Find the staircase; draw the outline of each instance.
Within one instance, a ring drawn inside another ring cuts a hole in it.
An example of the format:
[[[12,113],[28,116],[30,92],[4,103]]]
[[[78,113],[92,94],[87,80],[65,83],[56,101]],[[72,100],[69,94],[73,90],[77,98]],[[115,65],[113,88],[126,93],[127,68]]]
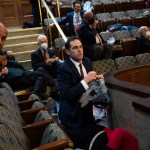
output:
[[[39,35],[44,33],[42,27],[37,27],[39,28],[33,28],[23,29],[17,28],[17,29],[12,28],[8,28],[8,36],[5,43],[4,50],[10,50],[14,52],[16,60],[21,63],[24,67],[25,69],[32,70],[31,61],[31,53],[38,48],[37,38]]]

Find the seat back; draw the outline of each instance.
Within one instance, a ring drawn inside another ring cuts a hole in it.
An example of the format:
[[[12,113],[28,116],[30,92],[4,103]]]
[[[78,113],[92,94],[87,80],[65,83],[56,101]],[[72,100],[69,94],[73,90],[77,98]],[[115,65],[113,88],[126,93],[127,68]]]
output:
[[[0,124],[5,124],[13,133],[19,141],[23,148],[28,150],[28,149],[32,148],[30,147],[30,143],[26,135],[22,129],[22,127],[18,121],[17,121],[15,116],[14,118],[14,114],[13,114],[9,111],[7,107],[3,106],[0,106]]]
[[[100,21],[101,22],[105,20],[108,20],[112,18],[111,14],[109,13],[100,13],[96,14],[96,19]]]
[[[45,130],[42,137],[41,141],[41,145],[56,141],[60,139],[66,139],[67,141],[67,137],[66,136],[60,127],[55,123],[52,123],[48,125]]]
[[[101,60],[93,61],[92,64],[94,72],[95,70],[97,74],[101,74],[106,73],[111,71],[115,71],[116,69],[116,67],[114,61],[111,59],[103,59]]]
[[[24,150],[23,146],[22,145],[18,139],[7,125],[5,124],[0,123],[0,149],[3,150]]]
[[[111,14],[113,18],[119,19],[125,17],[127,17],[127,15],[125,11],[120,11],[118,12],[112,12]]]
[[[121,41],[121,43],[123,50],[123,56],[135,56],[137,52],[137,43],[136,39],[132,38],[134,39],[125,39]]]
[[[49,113],[47,112],[49,111],[44,110],[40,110],[37,114],[35,118],[34,122],[38,122],[46,120],[52,120],[52,115],[51,117]]]
[[[104,8],[102,4],[98,3],[94,5],[94,14],[103,13],[104,13]]]
[[[0,102],[0,106],[3,106],[7,108],[10,112],[11,113],[13,114],[16,121],[21,125],[25,124],[23,119],[22,118],[20,114],[20,110],[18,106],[18,105],[15,104],[12,99],[9,95],[6,89],[4,88],[0,88],[0,100],[1,98]]]
[[[114,2],[110,3],[108,3],[104,4],[104,10],[105,12],[109,12],[109,13],[118,11],[118,4]]]
[[[139,65],[150,64],[150,53],[142,53],[144,54],[140,54],[136,55],[136,59]]]
[[[132,25],[133,25],[133,19],[129,17],[124,17],[126,18],[122,18],[118,19],[118,23],[120,23],[125,26]]]
[[[114,36],[113,35],[111,32],[101,32],[100,34],[102,38],[104,41],[105,42],[107,42],[108,39]]]
[[[137,1],[132,1],[132,9],[142,9],[146,8],[145,1],[143,0],[135,0]]]
[[[138,30],[140,29],[134,29],[130,31],[133,38],[141,37],[140,36],[140,34]]]
[[[60,59],[64,60],[67,56],[67,54],[65,52],[65,42],[62,37],[61,38],[57,38],[54,40],[56,52],[57,53],[57,57],[58,55]]]
[[[120,57],[115,59],[115,61],[117,69],[124,69],[138,65],[138,64],[135,57],[133,56],[123,56],[125,57]]]
[[[119,11],[127,11],[132,9],[132,3],[128,1],[123,1],[119,3],[118,2],[118,7]]]
[[[73,11],[73,8],[70,6],[64,6],[60,7],[60,16],[61,18],[65,16],[66,16],[66,14]]]
[[[134,18],[139,17],[139,15],[141,12],[141,10],[129,10],[127,11],[126,12],[128,17],[130,17]]]
[[[121,30],[119,31],[115,31],[114,30],[113,35],[116,40],[116,41],[120,41],[124,39],[132,38],[131,32],[127,30]]]
[[[145,26],[149,26],[150,25],[149,21],[149,17],[147,16],[142,16],[134,18],[134,25],[138,27]]]

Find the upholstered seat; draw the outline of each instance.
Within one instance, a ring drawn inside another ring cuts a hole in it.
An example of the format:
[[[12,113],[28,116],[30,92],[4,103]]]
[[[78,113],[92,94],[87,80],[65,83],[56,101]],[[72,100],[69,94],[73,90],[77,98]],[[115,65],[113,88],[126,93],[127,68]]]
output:
[[[103,59],[101,60],[93,61],[92,64],[94,72],[95,70],[97,74],[101,74],[113,71],[117,70],[116,69],[116,67],[114,61],[111,59]]]
[[[124,69],[138,65],[138,64],[135,57],[133,56],[123,56],[125,57],[120,57],[115,59],[115,61],[117,69]]]
[[[136,55],[136,59],[139,65],[150,64],[150,53],[142,53],[144,54],[140,54]]]

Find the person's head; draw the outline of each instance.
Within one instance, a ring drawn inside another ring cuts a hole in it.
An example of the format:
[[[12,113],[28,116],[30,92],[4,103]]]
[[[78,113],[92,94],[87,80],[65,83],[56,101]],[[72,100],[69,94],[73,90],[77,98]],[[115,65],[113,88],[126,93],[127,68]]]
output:
[[[82,8],[81,3],[80,1],[74,1],[73,6],[75,12],[78,13],[81,11],[81,6]]]
[[[48,41],[46,36],[44,35],[39,35],[37,39],[39,45],[41,49],[47,49],[48,47]]]
[[[8,32],[6,28],[3,23],[0,22],[0,50],[2,50],[7,36],[8,34]]]
[[[146,35],[148,31],[149,33],[149,30],[147,26],[141,26],[139,29],[139,31],[140,35],[146,38],[148,38],[148,36]]]
[[[84,17],[85,22],[89,24],[90,25],[94,23],[95,21],[94,15],[92,11],[88,11],[86,12],[85,12],[83,17]]]
[[[77,62],[81,63],[80,62],[82,61],[83,57],[83,47],[81,42],[79,38],[75,36],[73,36],[69,38],[65,44],[66,52],[71,58]]]

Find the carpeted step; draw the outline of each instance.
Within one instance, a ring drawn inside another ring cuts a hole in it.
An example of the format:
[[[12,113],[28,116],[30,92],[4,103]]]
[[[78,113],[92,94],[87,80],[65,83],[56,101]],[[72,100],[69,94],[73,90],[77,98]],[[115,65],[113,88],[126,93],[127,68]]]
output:
[[[4,46],[4,50],[12,50],[15,54],[17,52],[32,51],[35,49],[37,49],[39,47],[37,42],[31,42],[27,43],[15,44],[10,45],[6,45]]]
[[[31,51],[17,52],[15,54],[14,52],[16,60],[18,61],[27,60],[31,60],[31,53],[35,50],[31,50]]]
[[[16,44],[27,43],[37,41],[37,37],[41,34],[33,34],[31,35],[26,35],[20,36],[8,37],[6,40],[5,45],[8,46],[6,45]]]
[[[20,29],[8,29],[8,37],[19,36],[27,35],[38,34],[43,34],[43,28],[41,27],[36,27],[38,28],[34,28]]]

